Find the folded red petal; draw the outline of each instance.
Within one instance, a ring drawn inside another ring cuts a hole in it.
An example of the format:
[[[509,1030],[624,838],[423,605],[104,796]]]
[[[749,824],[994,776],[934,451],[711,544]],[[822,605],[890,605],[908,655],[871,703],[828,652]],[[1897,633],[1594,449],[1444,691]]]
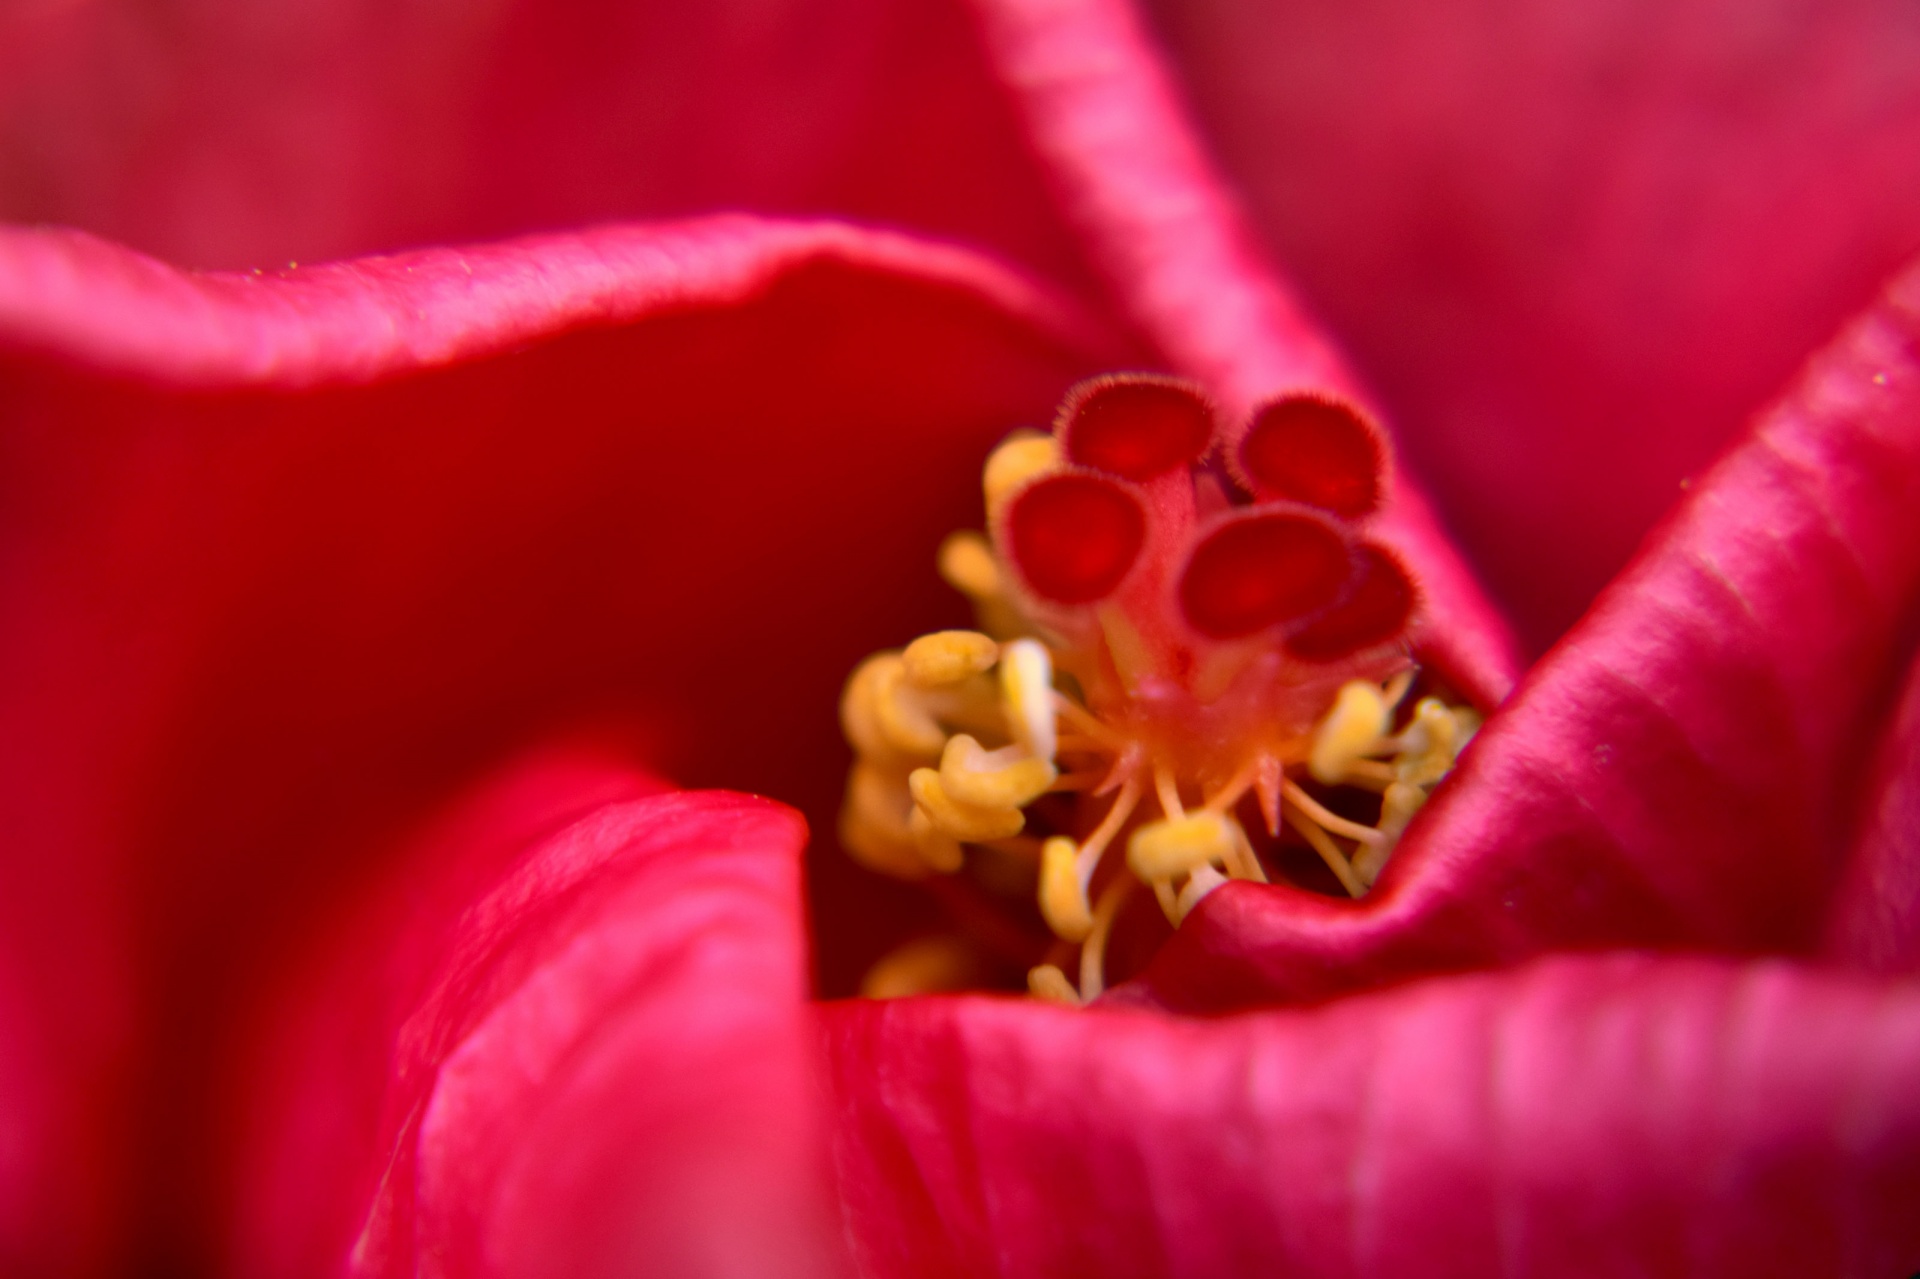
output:
[[[1791,970],[1621,956],[1550,961],[1508,974],[1436,980],[1317,1009],[1194,1022],[985,999],[852,1003],[823,1009],[838,1111],[836,1158],[850,1234],[865,1272],[881,1277],[1100,1275],[1119,1276],[1459,1276],[1677,1275],[1692,1279],[1904,1275],[1920,1264],[1920,1100],[1920,993]]]
[[[992,60],[1016,99],[1064,208],[1123,310],[1175,368],[1206,383],[1230,413],[1244,415],[1258,403],[1285,392],[1322,389],[1357,399],[1357,382],[1270,267],[1199,145],[1167,77],[1124,0],[975,0]],[[1474,697],[1489,707],[1507,693],[1519,669],[1511,638],[1403,468],[1378,532],[1404,557],[1420,581],[1433,625],[1417,639],[1422,651]]]
[[[1014,119],[986,70],[962,7],[940,0],[903,7],[880,0],[709,0],[696,6],[631,0],[525,0],[389,11],[342,6],[258,11],[228,0],[181,0],[161,23],[137,0],[104,0],[84,6],[8,6],[0,28],[0,219],[75,225],[184,264],[270,268],[429,243],[454,243],[617,219],[673,217],[730,207],[806,216],[824,211],[974,240],[1063,278],[1080,270],[1073,246],[1051,211]]]
[[[805,827],[796,813],[763,800],[717,792],[607,801],[609,778],[549,761],[492,783],[414,847],[377,901],[338,930],[321,956],[311,993],[276,1009],[283,1031],[252,1077],[259,1105],[247,1155],[238,1166],[234,1272],[252,1275],[825,1275],[837,1270],[826,1212],[825,1164],[816,1126],[813,1042],[804,1009],[806,963],[798,880]]]
[[[651,226],[614,226],[462,248],[436,248],[271,273],[185,272],[81,232],[0,226],[0,344],[94,365],[113,374],[184,386],[293,388],[361,382],[499,354],[568,331],[629,325],[647,319],[753,300],[798,270],[838,267],[900,277],[984,303],[1053,336],[1097,346],[1103,336],[1088,320],[1015,273],[970,251],[908,236],[825,221],[784,222],[743,215],[717,215]]]
[[[1846,857],[1853,802],[1900,671],[1902,627],[1920,591],[1920,358],[1920,266],[1811,364],[1796,387],[1696,489],[1694,496],[1484,731],[1409,835],[1373,895],[1353,906],[1286,890],[1232,884],[1209,898],[1159,958],[1152,982],[1159,997],[1202,1006],[1297,996],[1383,980],[1399,973],[1512,959],[1544,948],[1583,944],[1676,944],[1737,950],[1814,948]]]
[[[1920,60],[1920,33],[1900,3],[1639,5],[1528,0],[1438,2],[1412,15],[1389,3],[1250,5],[1231,0],[1148,0],[1207,138],[1244,194],[1262,235],[1384,394],[1408,456],[1530,644],[1542,647],[1577,617],[1693,474],[1920,242],[1920,98],[1893,68]]]
[[[1845,962],[1878,971],[1911,973],[1920,968],[1920,661],[1910,662],[1898,709],[1885,728],[1863,792],[1858,826],[1847,870],[1827,922],[1826,951]]]
[[[1043,422],[1065,386],[1115,357],[1042,292],[984,259],[882,233],[732,217],[366,261],[263,278],[189,275],[70,233],[10,231],[0,244],[0,683],[0,942],[50,1037],[46,1070],[80,1090],[47,1131],[119,1114],[135,1172],[93,1176],[73,1194],[99,1197],[131,1181],[145,1203],[200,1180],[188,1166],[217,1095],[208,1048],[237,1009],[271,989],[284,951],[366,873],[384,839],[488,763],[557,727],[585,726],[626,743],[678,777],[816,798],[829,829],[843,761],[816,745],[831,734],[833,689],[875,638],[961,622],[966,606],[928,571],[942,536],[977,515],[979,460],[1012,422]],[[834,857],[822,856],[824,883],[852,885],[835,923],[913,914]],[[869,943],[838,927],[824,970],[846,984]],[[137,1061],[147,1081],[139,1098],[103,1092],[96,1076]]]

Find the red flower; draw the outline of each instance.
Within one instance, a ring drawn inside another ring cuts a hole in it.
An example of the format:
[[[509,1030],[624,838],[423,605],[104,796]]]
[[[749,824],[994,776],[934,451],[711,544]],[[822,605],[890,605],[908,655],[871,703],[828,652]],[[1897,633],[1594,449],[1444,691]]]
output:
[[[1920,1263],[1920,999],[1914,995],[1920,698],[1907,631],[1920,574],[1920,277],[1897,278],[1712,471],[1491,723],[1360,906],[1235,883],[1209,896],[1117,1008],[1075,1012],[984,997],[805,1005],[797,820],[769,801],[659,784],[748,786],[830,817],[845,757],[829,748],[837,678],[860,654],[952,609],[925,568],[989,442],[1089,371],[1164,361],[1241,407],[1280,388],[1355,384],[1262,263],[1125,13],[1109,3],[1002,2],[974,14],[851,10],[809,51],[810,10],[757,44],[715,6],[625,39],[622,7],[489,13],[495,32],[427,31],[432,60],[351,58],[353,29],[146,28],[147,14],[70,6],[9,17],[13,112],[0,154],[18,217],[75,221],[189,264],[236,266],[739,202],[781,214],[827,208],[971,239],[1063,283],[1056,293],[978,253],[834,223],[723,215],[254,274],[190,275],[79,233],[18,228],[0,234],[0,751],[0,1034],[0,1247],[11,1270],[435,1273],[1154,1273],[1897,1274]],[[1864,6],[1726,42],[1689,17],[1641,59],[1554,9],[1483,69],[1472,21],[1405,36],[1239,20],[1200,4],[1164,15],[1202,112],[1275,241],[1378,375],[1406,448],[1534,641],[1552,635],[1687,472],[1912,242],[1911,111],[1870,72],[1899,51]],[[1386,534],[1418,576],[1432,618],[1424,655],[1491,702],[1512,674],[1505,629],[1406,482]],[[814,922],[832,989],[904,899],[840,866],[820,858]],[[1585,96],[1607,107],[1565,191],[1520,175]],[[1633,247],[1723,185],[1752,235]],[[1780,111],[1788,141],[1647,105],[1704,80],[1730,113]],[[641,113],[628,91],[690,65],[743,87]],[[96,146],[56,147],[81,93]]]

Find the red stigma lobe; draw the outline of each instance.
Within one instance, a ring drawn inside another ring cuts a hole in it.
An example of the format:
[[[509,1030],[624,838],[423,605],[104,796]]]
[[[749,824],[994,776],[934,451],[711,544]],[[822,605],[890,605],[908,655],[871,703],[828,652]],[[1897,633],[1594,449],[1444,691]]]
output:
[[[1320,662],[1333,661],[1400,636],[1412,616],[1417,594],[1406,572],[1392,556],[1374,545],[1364,544],[1355,550],[1353,586],[1344,600],[1287,640],[1288,649],[1299,658]]]
[[[1179,581],[1179,598],[1188,623],[1202,635],[1218,641],[1239,638],[1314,614],[1336,602],[1348,582],[1353,565],[1345,539],[1331,523],[1309,512],[1267,510],[1229,517],[1198,542]]]
[[[1294,396],[1271,402],[1257,411],[1236,452],[1241,478],[1258,497],[1299,501],[1353,520],[1372,513],[1381,502],[1384,448],[1377,429],[1350,405],[1316,396]]]
[[[1098,379],[1082,384],[1064,405],[1056,431],[1070,462],[1136,482],[1145,482],[1195,462],[1212,446],[1215,417],[1206,399],[1192,385],[1175,378],[1137,374]]]
[[[1010,558],[1031,592],[1045,600],[1062,605],[1082,605],[1105,598],[1121,584],[1137,559],[1146,539],[1146,518],[1138,500],[1119,483],[1085,472],[1058,472],[1033,482],[1014,497],[1005,516],[1005,539]]]

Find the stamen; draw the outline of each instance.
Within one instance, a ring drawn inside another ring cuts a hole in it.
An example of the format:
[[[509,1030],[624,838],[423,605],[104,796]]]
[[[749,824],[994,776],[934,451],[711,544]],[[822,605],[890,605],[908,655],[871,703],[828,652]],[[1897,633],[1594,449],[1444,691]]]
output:
[[[943,542],[938,552],[937,567],[941,578],[969,599],[975,610],[982,630],[995,638],[1006,639],[1021,634],[1026,627],[1025,621],[1007,597],[1003,576],[986,537],[976,532],[967,530],[954,533]]]
[[[1315,731],[1309,762],[1309,771],[1316,781],[1330,785],[1342,782],[1358,760],[1373,750],[1390,726],[1388,709],[1380,688],[1368,681],[1354,680],[1343,685],[1337,693],[1333,708]]]
[[[916,691],[905,682],[904,662],[896,656],[880,662],[871,682],[871,709],[881,736],[894,751],[909,758],[936,758],[945,743],[946,735]]]
[[[1043,916],[1054,933],[1063,940],[1077,943],[1085,940],[1092,928],[1093,921],[1084,880],[1080,873],[1078,850],[1070,838],[1053,836],[1043,844],[1039,891],[1039,903]]]
[[[980,629],[936,632],[860,665],[842,693],[841,721],[856,756],[841,817],[842,842],[866,865],[902,877],[965,870],[987,894],[1033,894],[1060,956],[1079,946],[1077,986],[1061,961],[1032,967],[1027,984],[1034,995],[1077,1005],[1103,993],[1109,938],[1135,887],[1147,885],[1174,928],[1229,879],[1262,884],[1295,831],[1355,898],[1364,893],[1480,721],[1434,696],[1402,711],[1416,674],[1405,649],[1418,595],[1404,568],[1353,524],[1378,510],[1387,483],[1384,439],[1359,411],[1332,396],[1290,396],[1223,430],[1198,388],[1168,377],[1116,374],[1071,391],[1050,436],[1018,432],[994,451],[981,476],[991,532],[953,535],[939,549],[940,573],[973,602]],[[1265,824],[1243,825],[1240,806],[1251,790]],[[1125,838],[1121,865],[1106,865],[1108,849]],[[989,927],[967,907],[969,932]],[[1340,815],[1376,811],[1373,825]],[[933,988],[922,973],[900,987]],[[1222,462],[1242,484],[1229,492]]]
[[[1209,812],[1224,813],[1231,809],[1254,785],[1256,776],[1260,770],[1265,756],[1255,756],[1244,763],[1226,784],[1203,801],[1202,807]]]
[[[1200,866],[1191,872],[1176,901],[1174,923],[1177,928],[1205,896],[1227,882],[1227,878],[1209,866]]]
[[[908,826],[918,854],[928,867],[940,873],[954,873],[964,866],[964,852],[957,837],[937,827],[924,809],[916,805],[909,818]]]
[[[1236,838],[1234,853],[1228,862],[1228,873],[1232,878],[1261,883],[1270,882],[1243,826],[1236,822],[1233,827]]]
[[[1141,880],[1169,879],[1211,862],[1226,863],[1236,851],[1235,822],[1222,814],[1205,811],[1182,817],[1166,819],[1142,826],[1129,838],[1127,864]]]
[[[1123,876],[1115,879],[1103,892],[1094,913],[1092,930],[1083,944],[1080,956],[1080,975],[1079,992],[1082,1003],[1089,1003],[1105,992],[1104,962],[1106,946],[1120,908],[1130,894],[1135,881]]]
[[[974,738],[960,733],[949,740],[940,760],[939,777],[943,791],[957,803],[990,810],[1023,808],[1051,788],[1058,772],[1048,760],[1030,757],[1024,746],[1017,745],[990,752],[983,749]]]
[[[1046,647],[1036,640],[1015,640],[1004,647],[1000,659],[1001,690],[1008,709],[1009,727],[1019,741],[1037,758],[1051,763],[1058,752],[1052,662]]]
[[[1365,844],[1384,842],[1384,838],[1378,830],[1341,817],[1325,808],[1296,784],[1289,781],[1283,784],[1283,797],[1303,814],[1328,831]]]
[[[996,514],[1007,498],[1023,484],[1058,468],[1061,462],[1061,450],[1053,437],[1029,431],[1018,431],[1010,435],[990,456],[983,472],[983,490],[990,518]]]
[[[1347,859],[1324,830],[1289,804],[1283,809],[1285,821],[1302,836],[1339,880],[1350,896],[1356,899],[1365,895],[1366,887],[1355,873]]]
[[[915,803],[935,829],[958,841],[977,842],[1007,838],[1020,833],[1024,826],[1024,814],[1017,808],[982,808],[960,802],[948,794],[937,771],[931,768],[919,768],[909,774],[909,788]]]
[[[943,631],[920,637],[909,644],[902,654],[904,670],[908,682],[920,689],[931,689],[958,683],[970,675],[988,671],[998,658],[999,646],[990,636],[974,631]]]
[[[1163,764],[1156,762],[1154,769],[1154,782],[1158,799],[1164,814],[1171,819],[1179,819],[1185,817],[1185,808],[1179,795],[1177,783],[1171,770]]]
[[[1082,1003],[1079,992],[1058,966],[1051,964],[1041,964],[1029,970],[1028,977],[1029,992],[1035,997],[1077,1008]]]
[[[846,800],[842,809],[839,832],[843,846],[860,862],[872,869],[903,878],[917,878],[927,873],[928,866],[920,854],[909,822],[914,808],[903,777],[893,770],[859,759],[849,774]]]
[[[937,566],[940,576],[956,589],[973,598],[998,594],[1001,588],[998,568],[986,538],[973,530],[962,530],[949,535],[942,543],[937,556]]]
[[[949,935],[935,935],[915,939],[899,946],[869,968],[863,979],[860,993],[864,998],[889,999],[966,989],[979,981],[981,964],[973,949],[961,938]]]

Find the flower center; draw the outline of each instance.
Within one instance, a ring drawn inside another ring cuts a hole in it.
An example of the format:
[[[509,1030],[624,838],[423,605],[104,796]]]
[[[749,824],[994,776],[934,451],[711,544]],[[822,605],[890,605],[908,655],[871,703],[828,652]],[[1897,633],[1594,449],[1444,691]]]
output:
[[[1418,612],[1418,592],[1399,560],[1365,534],[1386,493],[1388,453],[1380,430],[1351,404],[1318,394],[1280,397],[1226,428],[1197,387],[1169,377],[1129,373],[1092,379],[1069,391],[1050,434],[1014,432],[990,456],[983,474],[988,533],[957,532],[940,548],[940,573],[974,603],[980,630],[937,632],[868,659],[850,677],[841,705],[843,728],[856,753],[840,828],[845,848],[869,867],[910,879],[972,868],[991,883],[1030,895],[1054,940],[1051,953],[1027,972],[1034,995],[1081,1004],[1105,990],[1109,939],[1132,893],[1144,885],[1172,928],[1227,879],[1311,881],[1297,867],[1310,855],[1343,893],[1360,898],[1376,880],[1403,831],[1479,723],[1476,714],[1439,696],[1410,697],[1419,678],[1404,639]],[[894,993],[936,986],[964,965],[923,941],[901,949],[870,973],[868,990]]]

